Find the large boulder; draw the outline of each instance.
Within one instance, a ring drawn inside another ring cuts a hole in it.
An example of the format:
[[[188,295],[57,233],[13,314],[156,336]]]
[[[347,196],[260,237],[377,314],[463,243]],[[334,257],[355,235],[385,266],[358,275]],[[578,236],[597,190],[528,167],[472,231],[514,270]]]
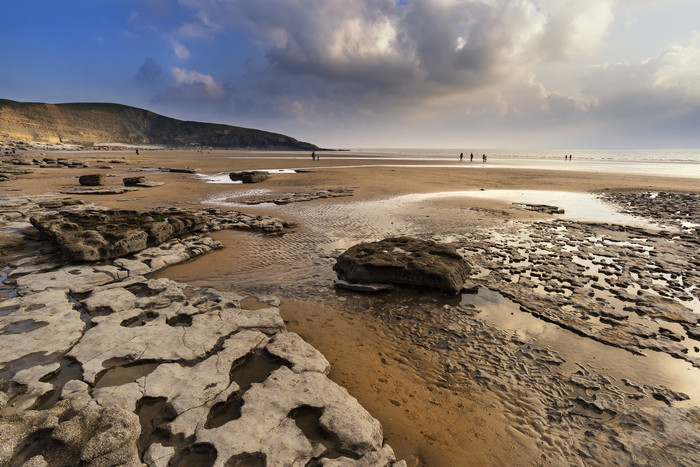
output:
[[[261,171],[244,171],[242,172],[235,172],[228,174],[232,181],[241,181],[244,183],[258,183],[267,180],[270,176],[269,172]]]
[[[146,248],[156,246],[171,238],[195,232],[206,226],[207,218],[201,215],[182,212],[145,212],[121,210],[86,210],[74,212],[63,212],[33,217],[29,220],[40,232],[76,261],[95,261],[120,257],[140,251]]]
[[[103,186],[105,182],[105,174],[89,174],[87,175],[83,175],[79,177],[79,181],[80,185],[85,186]]]
[[[368,283],[388,283],[436,288],[455,293],[460,291],[470,272],[470,267],[452,246],[405,237],[390,238],[377,242],[359,244],[352,247],[339,257],[334,268],[340,278],[353,282]]]

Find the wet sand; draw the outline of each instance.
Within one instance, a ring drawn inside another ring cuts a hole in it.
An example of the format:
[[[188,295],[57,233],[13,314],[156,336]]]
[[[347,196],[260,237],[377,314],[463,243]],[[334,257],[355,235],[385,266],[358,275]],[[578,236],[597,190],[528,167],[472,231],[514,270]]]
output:
[[[452,162],[440,167],[384,167],[382,161],[365,159],[360,167],[348,167],[348,160],[324,154],[321,162],[295,155],[215,153],[144,151],[140,155],[116,153],[76,154],[82,160],[124,160],[110,169],[44,169],[0,185],[0,192],[35,193],[75,188],[78,174],[108,173],[107,185],[118,186],[124,176],[142,175],[166,185],[118,195],[78,196],[110,207],[144,209],[176,206],[190,208],[219,207],[269,215],[296,222],[298,226],[281,237],[223,230],[214,235],[226,248],[155,275],[252,295],[274,294],[282,300],[280,309],[289,329],[298,333],[327,357],[332,366],[330,377],[343,386],[382,423],[387,441],[409,465],[507,465],[611,462],[617,449],[608,432],[631,416],[648,416],[638,431],[622,431],[635,453],[634,439],[650,435],[643,428],[663,419],[657,412],[669,405],[678,410],[697,408],[700,370],[691,363],[698,355],[684,321],[622,310],[637,305],[613,291],[623,288],[636,293],[634,283],[647,281],[655,296],[672,286],[673,268],[697,267],[697,244],[656,236],[662,228],[650,225],[648,230],[616,230],[589,224],[593,219],[571,220],[521,208],[506,196],[487,196],[492,190],[548,190],[580,194],[602,192],[700,192],[697,179],[611,173],[455,166]],[[484,288],[475,296],[448,297],[432,291],[403,291],[377,295],[356,294],[334,290],[333,257],[354,243],[396,235],[411,235],[455,243],[474,266],[474,279]],[[252,169],[304,169],[303,173],[278,173],[258,185],[210,184],[193,175],[165,172],[158,167],[194,167],[209,175]],[[273,194],[306,193],[329,188],[352,188],[353,196],[282,205],[243,203]],[[593,361],[602,359],[619,360],[644,367],[650,360],[676,368],[682,375],[627,374],[618,366]],[[630,324],[648,327],[652,321],[657,337],[661,324],[682,338],[686,359],[678,358],[675,340],[642,338],[623,331]],[[697,313],[698,274],[685,274],[682,290],[668,289],[679,296],[689,291],[690,300],[673,301]],[[654,244],[660,273],[644,278],[646,263],[643,247],[620,251],[619,243]],[[593,316],[596,325],[578,321],[575,305],[589,299],[585,306],[622,314],[628,317]],[[606,281],[604,256],[615,260],[615,280],[627,277],[630,284]],[[664,399],[660,386],[690,395],[690,401]],[[534,303],[546,310],[563,310],[560,321],[537,308],[522,312],[520,306]],[[593,278],[577,284],[547,276],[552,273]],[[625,321],[608,331],[604,319]],[[597,442],[602,448],[592,453],[586,442]],[[681,447],[692,459],[698,448]],[[567,250],[580,252],[567,257],[558,254]],[[421,165],[420,161],[402,161],[402,165]],[[590,246],[585,240],[590,237],[601,238]],[[657,341],[664,343],[661,349],[648,347]],[[659,439],[660,450],[670,442]],[[619,222],[613,216],[600,222]],[[534,284],[531,296],[526,280]],[[546,259],[556,252],[557,261]]]

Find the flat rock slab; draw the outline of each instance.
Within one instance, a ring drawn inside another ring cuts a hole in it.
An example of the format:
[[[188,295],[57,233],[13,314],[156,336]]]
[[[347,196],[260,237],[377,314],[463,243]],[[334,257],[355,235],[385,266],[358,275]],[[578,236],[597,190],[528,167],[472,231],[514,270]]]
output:
[[[459,293],[470,272],[470,268],[453,246],[404,237],[386,239],[378,242],[364,243],[353,246],[339,257],[334,268],[340,278],[351,282],[368,283],[389,283],[413,286],[421,286],[441,289],[453,293]]]
[[[251,205],[270,203],[281,205],[298,202],[304,202],[318,199],[344,197],[348,197],[353,195],[354,191],[353,189],[340,188],[330,189],[309,193],[293,193],[288,195],[270,198],[264,198],[246,201],[246,204]]]
[[[336,280],[334,284],[336,288],[353,291],[364,292],[371,292],[369,293],[378,292],[392,290],[395,288],[393,285],[385,283],[358,283],[350,282],[343,280]]]
[[[164,182],[157,182],[149,179],[143,176],[139,176],[135,177],[127,177],[123,178],[123,182],[125,186],[151,187],[161,186],[164,185]]]
[[[78,188],[70,190],[65,190],[60,192],[61,194],[78,195],[108,195],[121,194],[137,190],[133,188],[116,187],[114,188]]]
[[[76,261],[95,261],[120,257],[160,244],[170,238],[191,233],[202,229],[206,224],[207,218],[201,215],[179,212],[146,212],[122,210],[87,210],[78,212],[62,212],[33,217],[29,220],[40,232]]]
[[[187,173],[192,174],[196,173],[198,169],[196,168],[191,168],[186,167],[182,168],[173,168],[165,169],[172,173]]]

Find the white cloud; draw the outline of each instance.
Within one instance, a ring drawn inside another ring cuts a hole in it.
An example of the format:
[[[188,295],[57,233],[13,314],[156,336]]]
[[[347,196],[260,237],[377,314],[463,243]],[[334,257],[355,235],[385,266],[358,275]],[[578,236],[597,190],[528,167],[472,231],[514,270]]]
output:
[[[178,30],[179,36],[198,38],[207,38],[222,30],[222,26],[212,21],[207,13],[203,11],[199,11],[195,16],[187,21]]]
[[[645,18],[667,7],[661,0],[510,0],[416,0],[398,3],[394,0],[346,0],[337,3],[324,0],[178,0],[196,13],[171,34],[180,39],[215,37],[246,37],[246,54],[253,66],[241,64],[242,78],[226,89],[231,105],[239,114],[311,122],[327,119],[340,120],[349,127],[360,122],[441,122],[456,129],[493,123],[523,128],[576,128],[576,122],[590,130],[598,125],[613,128],[615,122],[627,123],[629,129],[640,128],[633,122],[646,120],[646,130],[664,119],[668,125],[684,117],[687,122],[700,115],[700,34],[662,49],[661,39],[638,45],[637,36],[625,36],[624,27],[616,27],[639,12]],[[177,89],[209,97],[225,95],[224,88],[209,75],[173,68]],[[668,0],[678,8],[689,0]],[[659,30],[649,31],[650,36],[668,28],[659,22]],[[627,57],[628,62],[614,62]],[[185,49],[180,58],[190,53]]]
[[[198,95],[211,98],[220,98],[224,97],[225,93],[223,86],[215,81],[212,76],[200,73],[194,70],[188,70],[172,67],[171,72],[175,80],[174,87],[184,93],[186,97],[195,97]]]
[[[175,39],[171,38],[169,40],[174,52],[175,56],[180,59],[185,60],[190,58],[190,53],[188,49],[182,43]]]

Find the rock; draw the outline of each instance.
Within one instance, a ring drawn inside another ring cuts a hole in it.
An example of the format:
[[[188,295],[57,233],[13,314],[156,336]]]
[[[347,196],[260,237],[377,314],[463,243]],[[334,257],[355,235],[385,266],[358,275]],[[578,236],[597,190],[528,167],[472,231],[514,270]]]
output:
[[[3,441],[0,445],[0,465],[75,465],[95,466],[114,465],[141,466],[136,443],[140,433],[140,426],[138,416],[118,407],[102,408],[93,402],[86,405],[77,405],[69,401],[61,401],[51,409],[43,411],[30,410],[18,415],[0,418],[0,430],[3,434]],[[23,462],[31,460],[29,464]]]
[[[167,169],[169,172],[174,173],[185,173],[192,174],[196,173],[198,169],[194,168],[191,168],[185,167],[183,168],[171,168]]]
[[[103,186],[105,181],[105,174],[90,174],[88,175],[83,175],[79,177],[79,183],[84,186]]]
[[[336,280],[334,284],[336,288],[348,290],[352,291],[365,292],[378,292],[392,290],[395,288],[393,285],[385,283],[358,283],[350,282],[343,280]]]
[[[12,311],[0,317],[0,328],[2,336],[2,352],[0,352],[0,379],[10,380],[31,361],[36,366],[55,362],[53,355],[63,352],[79,339],[85,326],[78,311],[68,297],[66,291],[54,290],[34,294],[24,297],[19,296],[0,302],[0,309]]]
[[[93,210],[86,210],[79,212],[63,212],[33,217],[29,220],[40,232],[76,261],[95,261],[119,257],[142,250],[151,246],[157,246],[169,238],[194,232],[204,227],[207,221],[205,216],[178,212],[149,212],[110,210],[101,211]]]
[[[523,209],[531,211],[544,213],[549,214],[564,214],[565,212],[564,210],[555,206],[546,205],[540,204],[514,203],[513,204],[520,207]]]
[[[228,175],[232,181],[241,181],[244,183],[258,183],[267,180],[270,176],[269,172],[261,171],[244,171],[242,172],[233,172]]]
[[[130,192],[138,190],[135,188],[120,187],[102,188],[80,188],[65,190],[60,191],[61,194],[76,195],[110,195],[121,194]]]
[[[353,282],[370,283],[380,283],[385,282],[404,285],[432,287],[455,293],[460,291],[471,269],[453,246],[404,237],[386,239],[378,242],[357,244],[349,249],[339,257],[334,268],[340,278]]]
[[[127,177],[123,178],[123,182],[125,186],[151,187],[161,186],[164,185],[164,182],[158,182],[150,180],[143,176],[136,177]]]
[[[272,203],[280,205],[298,202],[304,202],[324,198],[348,197],[353,195],[354,191],[353,189],[345,188],[335,188],[333,189],[321,190],[316,192],[304,193],[293,193],[285,196],[269,197],[245,201],[246,204],[251,205],[267,203]]]
[[[299,373],[307,371],[315,371],[327,375],[330,370],[330,365],[323,355],[295,333],[289,332],[284,332],[276,335],[270,343],[266,346],[266,350],[272,354],[290,363],[292,371]]]

